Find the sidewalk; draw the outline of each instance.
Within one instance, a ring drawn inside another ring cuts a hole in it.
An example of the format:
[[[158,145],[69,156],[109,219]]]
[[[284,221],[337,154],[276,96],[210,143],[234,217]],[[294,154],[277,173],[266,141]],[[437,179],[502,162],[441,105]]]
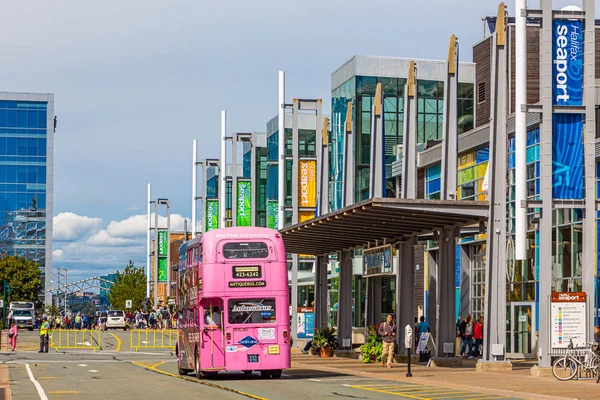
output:
[[[9,379],[9,372],[8,365],[4,364],[0,364],[0,399],[5,400],[11,400],[12,398]]]
[[[454,368],[427,367],[423,364],[411,364],[412,378],[406,378],[407,364],[402,364],[395,363],[392,369],[383,368],[378,364],[365,364],[361,360],[335,357],[331,358],[321,358],[317,356],[292,354],[292,367],[297,368],[307,368],[318,370],[350,374],[367,377],[393,380],[454,389],[530,399],[600,399],[600,384],[596,384],[594,380],[587,380],[562,382],[552,378],[530,376],[530,368],[534,363],[517,361],[513,362],[513,370],[504,372],[475,372],[475,360],[463,360],[463,366]]]

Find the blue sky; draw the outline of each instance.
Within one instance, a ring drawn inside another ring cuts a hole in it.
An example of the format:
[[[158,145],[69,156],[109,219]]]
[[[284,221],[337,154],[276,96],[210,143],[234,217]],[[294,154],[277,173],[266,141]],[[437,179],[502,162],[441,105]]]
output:
[[[219,157],[220,109],[228,111],[228,132],[265,131],[266,122],[277,113],[277,74],[280,69],[286,70],[286,100],[296,97],[323,98],[327,112],[330,105],[330,74],[355,54],[440,59],[446,56],[449,36],[456,33],[461,44],[461,61],[471,61],[471,46],[482,38],[481,17],[496,15],[498,2],[475,0],[374,1],[338,0],[290,2],[265,0],[212,2],[201,0],[107,0],[100,2],[70,0],[5,1],[0,18],[0,91],[54,92],[58,127],[55,139],[55,266],[71,268],[73,277],[85,277],[108,272],[124,266],[131,257],[139,266],[145,264],[146,184],[152,182],[154,197],[171,198],[175,227],[181,229],[183,217],[191,218],[191,139],[200,139],[199,158]],[[580,2],[554,1],[555,8]],[[507,2],[510,15],[514,15],[514,2]],[[529,6],[535,9],[539,3],[529,1]]]

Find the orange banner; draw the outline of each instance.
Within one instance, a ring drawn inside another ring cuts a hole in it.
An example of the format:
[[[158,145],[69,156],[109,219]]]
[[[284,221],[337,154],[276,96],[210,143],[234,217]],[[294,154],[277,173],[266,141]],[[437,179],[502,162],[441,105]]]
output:
[[[316,207],[316,160],[301,160],[299,163],[299,193],[298,195],[299,207]]]

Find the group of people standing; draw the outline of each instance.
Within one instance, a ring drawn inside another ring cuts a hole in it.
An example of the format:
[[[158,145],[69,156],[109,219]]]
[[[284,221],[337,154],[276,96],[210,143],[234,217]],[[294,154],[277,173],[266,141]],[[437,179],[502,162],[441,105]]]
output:
[[[178,324],[177,311],[171,312],[166,306],[157,310],[153,310],[149,313],[144,313],[142,309],[135,311],[132,318],[128,315],[128,321],[130,325],[133,320],[136,329],[177,329]]]
[[[472,359],[476,357],[480,357],[483,344],[483,316],[479,317],[477,321],[473,322],[470,314],[462,321],[459,315],[456,326],[457,337],[460,338],[461,342],[460,350],[458,356],[460,357]]]

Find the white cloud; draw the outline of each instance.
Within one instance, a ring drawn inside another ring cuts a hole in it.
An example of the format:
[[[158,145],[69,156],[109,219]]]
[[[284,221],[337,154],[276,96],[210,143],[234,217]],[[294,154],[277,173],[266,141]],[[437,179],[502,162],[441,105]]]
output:
[[[135,215],[120,221],[111,221],[106,230],[112,237],[131,238],[145,237],[147,230],[147,215]],[[188,231],[191,231],[191,220],[179,214],[171,214],[170,227],[172,231],[184,231],[184,220],[188,220]],[[159,215],[159,221],[158,226],[161,228],[167,228],[167,217]],[[151,215],[151,224],[154,228],[155,218],[153,212]]]
[[[135,215],[120,221],[111,221],[107,228],[107,232],[111,235],[117,237],[131,238],[132,237],[145,237],[146,233],[147,225],[147,215]]]
[[[55,222],[60,215],[63,232],[62,237],[72,238],[68,241],[56,242],[53,254],[55,267],[68,268],[70,277],[81,279],[88,277],[97,276],[123,269],[131,259],[137,267],[146,266],[146,238],[147,220],[146,215],[136,215],[117,221],[112,221],[103,229],[101,219],[84,217],[71,213],[63,213],[55,218]],[[171,214],[171,231],[183,231],[184,220],[188,220],[188,230],[192,230],[188,219],[178,214]],[[77,226],[80,232],[85,230],[88,234],[76,234],[66,230],[67,226],[71,227]],[[166,217],[159,216],[159,228],[166,228]],[[95,221],[94,225],[90,223],[88,230],[83,229],[85,221]],[[79,225],[72,223],[67,225],[66,221],[80,221]],[[154,224],[154,214],[150,219]]]
[[[101,218],[93,218],[79,215],[69,212],[65,212],[59,214],[53,218],[53,224],[54,228],[53,235],[54,240],[58,242],[65,241],[78,241],[86,238],[99,230],[102,222]]]
[[[85,243],[89,245],[95,246],[110,247],[117,247],[128,246],[136,244],[137,240],[112,236],[110,233],[105,230],[102,230],[93,236],[88,239]]]

